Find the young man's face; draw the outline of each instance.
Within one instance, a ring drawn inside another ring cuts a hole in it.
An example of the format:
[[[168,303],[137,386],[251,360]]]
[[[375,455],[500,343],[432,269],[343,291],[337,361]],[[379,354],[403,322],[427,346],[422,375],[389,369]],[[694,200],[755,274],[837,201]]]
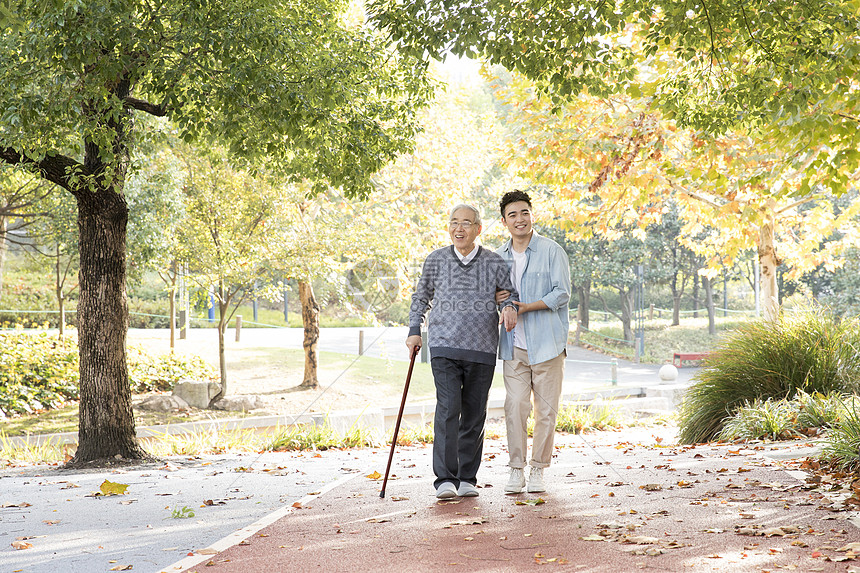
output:
[[[532,210],[528,203],[524,201],[516,201],[505,206],[504,213],[502,221],[508,229],[512,237],[517,238],[522,238],[529,237],[532,232]]]
[[[481,231],[481,225],[475,223],[476,218],[474,213],[471,209],[461,208],[452,213],[448,228],[451,239],[455,247],[463,254],[467,254],[473,250],[475,245],[476,240]]]

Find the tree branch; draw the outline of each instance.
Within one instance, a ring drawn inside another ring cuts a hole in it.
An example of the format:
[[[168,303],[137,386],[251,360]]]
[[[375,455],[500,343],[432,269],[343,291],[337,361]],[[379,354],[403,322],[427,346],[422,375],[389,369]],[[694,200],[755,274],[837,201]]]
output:
[[[24,167],[37,172],[42,178],[55,184],[71,192],[72,190],[69,178],[70,172],[76,169],[83,170],[83,165],[69,157],[57,154],[47,155],[40,160],[34,160],[12,148],[0,148],[0,161],[11,165]]]
[[[139,99],[131,96],[124,97],[123,103],[126,108],[137,109],[135,110],[143,111],[158,117],[164,117],[167,111],[165,105],[156,105],[144,100]]]

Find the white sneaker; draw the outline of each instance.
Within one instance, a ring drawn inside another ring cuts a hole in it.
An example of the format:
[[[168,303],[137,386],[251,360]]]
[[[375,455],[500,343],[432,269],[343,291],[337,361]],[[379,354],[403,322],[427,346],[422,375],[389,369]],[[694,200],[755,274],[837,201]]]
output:
[[[505,487],[505,493],[521,493],[525,486],[525,477],[523,468],[512,468],[508,482]]]
[[[479,494],[477,487],[467,482],[460,482],[459,488],[457,490],[457,495],[461,497],[477,497]]]
[[[450,499],[458,496],[457,491],[453,483],[449,482],[444,482],[438,486],[436,490],[436,497],[439,499]]]
[[[530,470],[527,491],[531,493],[545,492],[545,488],[543,478],[543,468],[531,467]]]

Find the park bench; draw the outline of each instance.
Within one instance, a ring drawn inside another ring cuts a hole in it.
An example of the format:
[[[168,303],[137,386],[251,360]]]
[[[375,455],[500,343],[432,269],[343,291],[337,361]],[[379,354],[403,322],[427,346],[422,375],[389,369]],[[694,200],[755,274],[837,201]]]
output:
[[[685,352],[677,352],[673,354],[673,364],[677,367],[682,367],[684,362],[700,361],[708,357],[710,353],[706,352],[693,353]]]

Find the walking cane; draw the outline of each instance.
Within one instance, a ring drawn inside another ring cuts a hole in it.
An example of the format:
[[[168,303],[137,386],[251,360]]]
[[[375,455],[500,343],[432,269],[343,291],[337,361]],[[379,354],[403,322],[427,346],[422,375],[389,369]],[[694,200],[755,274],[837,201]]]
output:
[[[392,439],[389,457],[382,487],[380,494],[381,499],[385,497],[385,492],[390,469],[392,462],[400,426],[404,410],[407,394],[409,387],[414,364],[416,356],[421,346],[416,345],[413,349],[411,355],[410,363],[403,392],[400,408],[396,422]]]

